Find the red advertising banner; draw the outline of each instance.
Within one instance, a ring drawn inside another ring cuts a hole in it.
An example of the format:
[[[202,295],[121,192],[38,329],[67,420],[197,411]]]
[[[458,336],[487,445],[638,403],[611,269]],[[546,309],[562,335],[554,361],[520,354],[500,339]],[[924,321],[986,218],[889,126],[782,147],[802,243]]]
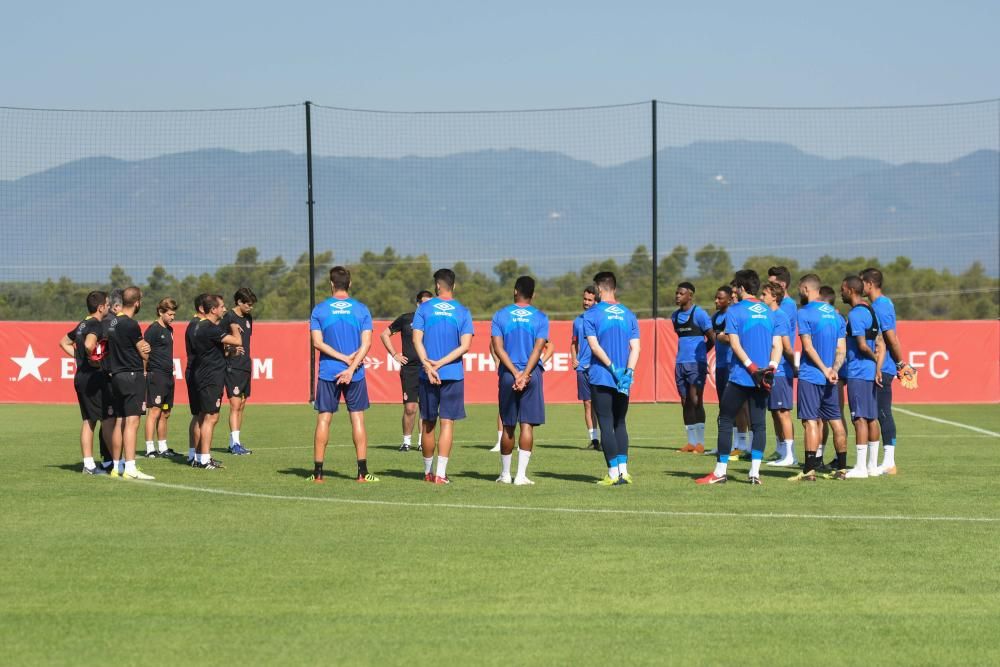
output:
[[[920,371],[918,390],[896,390],[893,398],[900,403],[1000,403],[1000,321],[918,321],[898,323],[898,333],[909,362]],[[72,380],[76,362],[63,354],[57,343],[76,323],[26,322],[0,322],[0,403],[76,403]],[[306,322],[255,322],[252,346],[253,370],[252,401],[263,403],[304,403],[308,401],[310,352],[308,326]],[[677,339],[668,320],[640,320],[642,355],[632,392],[633,402],[676,402],[678,398],[672,377]],[[490,322],[476,322],[472,348],[465,358],[467,403],[491,403],[496,401],[496,368],[488,351]],[[545,375],[546,402],[553,403],[576,402],[576,376],[570,355],[571,322],[551,322],[551,338],[556,350]],[[401,396],[397,365],[388,355],[377,338],[389,322],[375,322],[374,343],[365,364],[371,401],[396,404]],[[180,401],[186,397],[181,374],[186,361],[182,342],[187,323],[175,323],[175,373]],[[705,401],[717,401],[711,371]],[[714,355],[709,355],[710,368],[714,368]]]

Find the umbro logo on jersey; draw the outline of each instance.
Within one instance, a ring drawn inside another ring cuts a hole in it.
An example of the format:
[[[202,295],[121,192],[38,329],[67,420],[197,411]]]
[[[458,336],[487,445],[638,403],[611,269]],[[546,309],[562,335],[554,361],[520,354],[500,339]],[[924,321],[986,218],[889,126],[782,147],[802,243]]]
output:
[[[347,302],[339,301],[332,304],[331,307],[338,310],[343,310],[351,308],[351,304]]]
[[[610,313],[615,315],[619,315],[624,314],[625,311],[620,307],[616,305],[612,305],[605,309],[605,312]]]
[[[448,312],[454,310],[456,307],[446,302],[440,302],[432,306],[437,310],[444,312]]]
[[[751,306],[750,305],[748,309],[752,312],[756,314],[760,314],[764,313],[768,310],[766,306],[760,303],[756,303]]]
[[[511,315],[518,317],[528,317],[532,314],[531,311],[519,308],[511,311]]]
[[[834,312],[834,308],[828,304],[824,303],[819,308],[820,311],[825,313],[829,313]]]

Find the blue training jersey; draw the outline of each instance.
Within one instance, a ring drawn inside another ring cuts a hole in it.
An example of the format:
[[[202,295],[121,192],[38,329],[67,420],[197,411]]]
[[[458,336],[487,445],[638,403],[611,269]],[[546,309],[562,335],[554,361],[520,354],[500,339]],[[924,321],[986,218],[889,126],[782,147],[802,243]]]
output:
[[[849,334],[846,338],[846,378],[873,381],[875,377],[875,360],[860,355],[856,337],[863,336],[870,350],[874,353],[876,344],[877,328],[871,314],[865,306],[858,305],[851,309],[847,318]]]
[[[778,336],[789,336],[790,340],[792,336],[791,331],[791,326],[786,313],[779,308],[774,310],[769,310],[771,316],[774,323],[774,328],[773,335]],[[776,376],[794,377],[794,367],[782,356],[781,360],[775,372]]]
[[[466,307],[454,300],[436,297],[421,304],[415,312],[412,324],[413,331],[423,331],[423,345],[429,359],[433,361],[444,357],[460,345],[462,335],[474,333],[471,315]],[[437,370],[441,380],[464,380],[464,367],[463,362],[460,357]],[[421,367],[421,377],[426,378],[426,372]]]
[[[625,368],[629,357],[630,341],[639,339],[638,323],[634,314],[623,304],[601,302],[596,304],[584,313],[584,336],[595,336],[601,347],[608,356],[613,365],[619,368]],[[608,367],[604,366],[599,360],[592,356],[588,371],[589,384],[616,388],[617,384]]]
[[[797,305],[795,300],[791,297],[786,295],[780,304],[779,308],[787,316],[789,323],[789,334],[791,342],[794,348],[797,332]]]
[[[676,364],[687,363],[705,362],[707,354],[705,332],[712,330],[712,322],[706,311],[693,304],[690,309],[686,311],[679,309],[670,314],[675,331],[678,336],[678,349],[676,359]]]
[[[894,331],[896,328],[896,314],[893,302],[887,297],[883,295],[871,302],[871,305],[878,319],[880,329],[883,333],[887,331]],[[887,346],[882,369],[883,374],[894,376],[897,374],[896,363],[901,360],[894,360]]]
[[[810,335],[813,347],[826,367],[832,367],[835,359],[838,339],[846,337],[845,322],[833,306],[820,301],[809,303],[798,310],[798,330],[800,336]],[[802,352],[799,369],[799,380],[818,385],[827,385],[828,381],[821,371],[811,360],[808,355]]]
[[[352,298],[340,299],[330,297],[315,307],[310,317],[310,331],[322,331],[323,342],[342,354],[349,355],[361,347],[361,335],[363,331],[372,331],[372,321],[370,312],[366,306]],[[321,352],[319,367],[319,379],[333,381],[339,373],[347,369],[347,364]],[[353,376],[352,383],[364,379],[364,364],[359,364]]]
[[[725,333],[737,335],[741,346],[751,361],[761,368],[765,368],[769,365],[774,336],[778,335],[775,331],[775,321],[766,305],[754,299],[747,298],[728,308]],[[734,354],[730,364],[729,382],[744,386],[754,386],[754,382],[750,374],[738,357]]]
[[[572,342],[576,344],[578,351],[577,356],[578,364],[577,371],[586,371],[591,362],[591,351],[589,343],[584,332],[584,318],[585,312],[576,317],[573,322],[572,331]]]
[[[712,327],[716,334],[716,341],[714,346],[716,361],[716,369],[728,368],[731,362],[732,356],[731,346],[727,343],[723,342],[718,339],[718,335],[725,333],[726,317],[727,311],[717,311],[712,317]]]
[[[497,311],[493,316],[490,335],[502,337],[504,349],[515,367],[520,371],[525,369],[537,339],[549,340],[549,319],[543,312],[530,305],[520,306],[516,304],[511,304]],[[543,371],[542,365],[538,364],[536,368]],[[498,365],[498,373],[504,366]]]

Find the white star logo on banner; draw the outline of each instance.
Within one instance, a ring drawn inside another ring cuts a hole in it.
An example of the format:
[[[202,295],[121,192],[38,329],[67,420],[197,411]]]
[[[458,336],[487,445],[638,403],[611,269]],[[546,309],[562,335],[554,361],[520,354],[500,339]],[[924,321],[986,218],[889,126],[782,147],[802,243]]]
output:
[[[42,378],[39,369],[50,358],[38,357],[35,356],[31,345],[29,343],[25,356],[21,357],[11,357],[12,361],[19,365],[20,369],[17,379],[17,382],[30,375],[42,382]]]

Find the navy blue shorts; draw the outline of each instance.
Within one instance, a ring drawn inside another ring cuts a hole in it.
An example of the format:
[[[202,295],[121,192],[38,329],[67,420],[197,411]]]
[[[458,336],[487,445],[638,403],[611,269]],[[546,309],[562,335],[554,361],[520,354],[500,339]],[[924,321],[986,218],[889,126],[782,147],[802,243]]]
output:
[[[720,401],[724,393],[726,385],[728,384],[730,374],[728,365],[721,368],[717,366],[715,370],[715,383],[717,395]]]
[[[365,377],[347,384],[339,384],[335,381],[319,379],[317,385],[315,403],[315,409],[321,413],[337,413],[342,395],[349,412],[359,412],[368,409],[370,405]]]
[[[443,380],[440,385],[434,385],[421,376],[419,388],[419,398],[421,419],[427,421],[435,421],[439,418],[443,419],[456,420],[464,419],[466,416],[464,404],[464,380]]]
[[[785,376],[776,376],[768,400],[768,409],[772,411],[779,410],[791,410],[793,406],[793,378]]]
[[[819,385],[804,381],[799,378],[797,402],[798,406],[798,419],[803,420],[840,420],[842,416],[841,408],[839,402],[839,390],[836,384]]]
[[[536,367],[527,385],[523,391],[515,391],[512,386],[514,381],[514,376],[505,368],[501,368],[498,377],[498,393],[499,413],[504,426],[510,427],[520,424],[540,425],[545,423],[545,413],[543,383],[543,373]]]
[[[700,387],[704,387],[707,376],[707,362],[692,362],[690,363],[680,363],[675,365],[675,379],[678,391],[682,398],[686,396],[690,386]]]
[[[847,389],[848,405],[852,420],[859,419],[874,420],[878,418],[878,410],[876,385],[873,380],[865,380],[848,378],[847,383]]]
[[[577,396],[578,400],[585,401],[591,400],[591,390],[587,371],[578,369],[576,378],[577,388]]]

